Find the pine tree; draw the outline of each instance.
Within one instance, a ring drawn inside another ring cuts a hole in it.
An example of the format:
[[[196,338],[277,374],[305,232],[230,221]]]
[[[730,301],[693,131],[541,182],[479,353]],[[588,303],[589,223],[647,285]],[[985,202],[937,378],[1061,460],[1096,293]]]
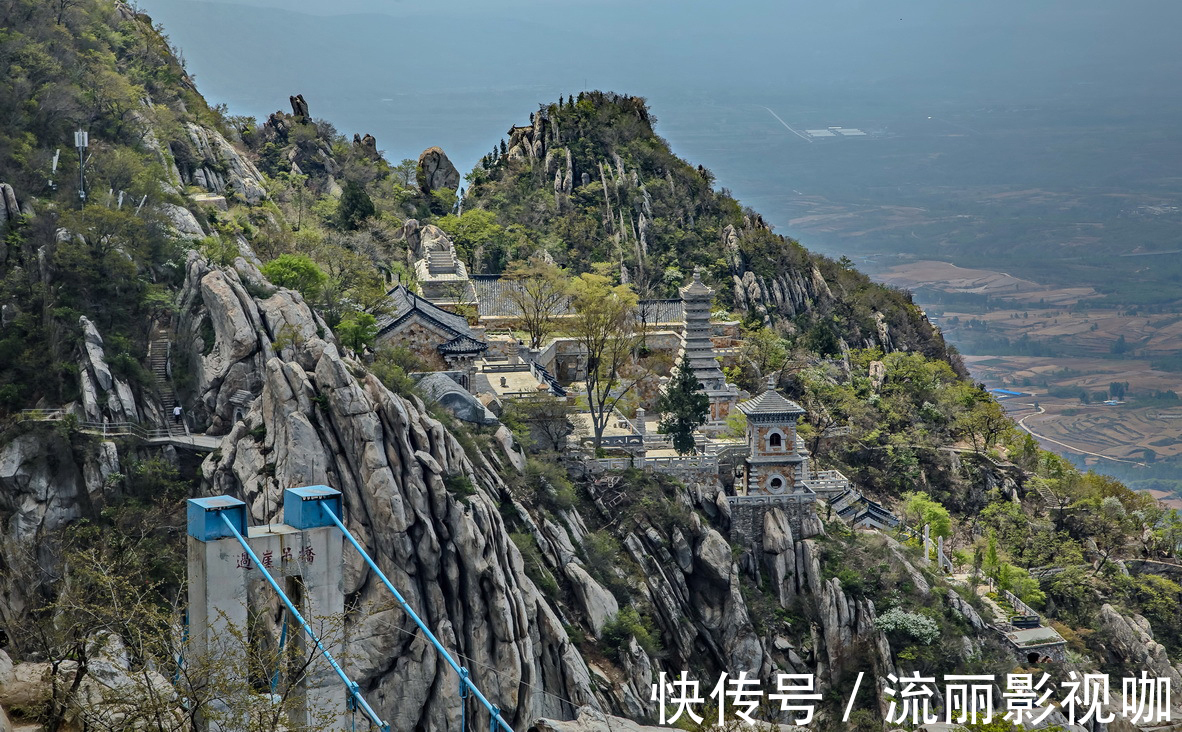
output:
[[[376,215],[376,208],[370,197],[363,186],[353,181],[347,181],[338,204],[335,221],[337,227],[343,230],[357,230],[365,220]]]
[[[710,407],[709,397],[702,391],[702,385],[694,373],[686,353],[673,377],[668,383],[658,403],[658,408],[662,415],[659,425],[659,433],[671,435],[674,449],[681,455],[695,453],[694,430],[707,421]]]
[[[503,138],[500,142],[500,154],[503,156],[507,154],[507,144]]]

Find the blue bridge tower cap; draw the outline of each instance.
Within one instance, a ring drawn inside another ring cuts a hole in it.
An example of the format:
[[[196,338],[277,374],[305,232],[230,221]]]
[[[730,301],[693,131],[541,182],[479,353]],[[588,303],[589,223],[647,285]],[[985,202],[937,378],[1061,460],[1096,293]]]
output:
[[[323,485],[285,489],[284,494],[284,522],[295,529],[306,529],[335,525],[322,508],[328,509],[337,517],[343,521],[341,492]]]
[[[245,537],[247,530],[246,504],[242,501],[229,496],[217,496],[187,500],[187,511],[188,535],[202,541],[209,541],[234,536],[222,520],[220,516],[225,515],[233,526]]]

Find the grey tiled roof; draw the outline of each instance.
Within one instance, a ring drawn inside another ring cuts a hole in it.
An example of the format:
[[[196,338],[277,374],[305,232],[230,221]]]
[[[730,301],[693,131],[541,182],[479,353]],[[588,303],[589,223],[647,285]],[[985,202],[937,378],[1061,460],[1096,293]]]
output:
[[[671,323],[684,322],[683,302],[679,299],[664,299],[662,300],[648,300],[640,301],[638,305],[639,317],[646,323]]]
[[[797,404],[781,395],[773,389],[768,389],[755,398],[739,403],[736,407],[748,417],[757,416],[789,415],[796,416],[805,414],[805,410]]]
[[[692,281],[688,284],[679,290],[683,298],[688,296],[691,297],[697,296],[701,298],[709,299],[713,295],[714,291],[702,282],[700,276],[700,270],[695,268]]]
[[[488,349],[488,344],[465,335],[461,335],[439,346],[438,349],[441,353],[448,354],[473,354],[482,352]]]
[[[425,318],[453,336],[453,340],[447,342],[441,348],[450,347],[455,343],[456,353],[471,351],[474,347],[464,343],[465,339],[487,348],[486,344],[477,339],[464,317],[443,309],[410,291],[402,284],[387,292],[387,299],[391,306],[391,313],[378,320],[378,336],[383,335],[393,330],[414,315]]]
[[[475,292],[481,317],[516,317],[520,312],[508,293],[512,289],[520,286],[513,281],[497,275],[482,274],[470,276]],[[644,300],[639,302],[639,315],[645,323],[665,323],[682,322],[684,318],[681,299],[665,299],[663,300]],[[570,310],[563,310],[564,315]]]
[[[507,289],[519,287],[516,283],[497,275],[473,275],[470,279],[476,293],[480,315],[488,317],[513,317],[519,315],[519,311],[517,307],[507,294]]]

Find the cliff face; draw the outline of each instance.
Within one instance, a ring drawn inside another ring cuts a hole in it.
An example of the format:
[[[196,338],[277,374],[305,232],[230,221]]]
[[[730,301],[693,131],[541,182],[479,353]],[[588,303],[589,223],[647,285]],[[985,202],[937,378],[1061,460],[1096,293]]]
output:
[[[523,726],[540,717],[567,719],[582,705],[643,719],[652,716],[649,685],[654,671],[692,668],[710,674],[743,669],[770,682],[777,671],[816,672],[825,684],[834,684],[866,650],[877,669],[892,669],[889,643],[876,627],[873,603],[848,597],[837,580],[824,578],[818,546],[808,537],[795,537],[778,510],[768,514],[763,569],[735,557],[725,536],[694,512],[683,527],[640,519],[619,541],[641,572],[639,605],[650,608],[665,647],[657,659],[630,639],[615,663],[591,660],[569,639],[568,626],[599,637],[621,605],[583,566],[588,524],[598,520],[572,508],[555,517],[517,500],[509,483],[518,456],[504,430],[474,451],[428,413],[422,401],[392,393],[352,357],[342,354],[299,295],[282,289],[265,298],[252,297],[243,282],[265,283],[243,258],[231,269],[216,268],[191,254],[183,296],[182,334],[210,317],[216,338],[197,364],[196,383],[207,384],[205,404],[224,404],[223,392],[257,384],[248,407],[201,468],[206,493],[241,496],[257,523],[276,520],[283,487],[326,483],[344,493],[347,524],[446,645],[466,657],[480,687]],[[350,605],[350,658],[369,700],[399,728],[453,729],[457,724],[453,674],[429,650],[400,610],[389,609],[385,590],[356,558],[350,558],[344,582]],[[754,626],[745,575],[767,573],[781,593],[781,608],[806,604],[816,612],[807,651],[797,639]],[[544,596],[528,576],[503,514],[532,534],[548,569],[571,594]],[[668,499],[712,512],[725,525],[712,484],[676,490]],[[461,477],[477,489],[469,496],[452,490]]]
[[[640,719],[653,717],[650,683],[655,672],[691,669],[704,680],[744,670],[770,684],[776,672],[817,673],[824,688],[836,685],[850,668],[870,660],[875,669],[893,669],[889,644],[876,626],[873,602],[854,599],[822,571],[817,522],[798,538],[777,511],[768,515],[760,565],[753,554],[736,555],[724,534],[727,519],[714,484],[669,488],[668,501],[697,509],[676,524],[640,518],[620,533],[620,545],[637,568],[634,604],[651,614],[661,646],[656,655],[627,638],[614,661],[603,657],[596,642],[622,606],[589,571],[584,561],[589,529],[603,520],[576,506],[554,515],[518,499],[510,483],[520,458],[504,430],[476,445],[464,444],[415,397],[395,395],[339,347],[298,293],[274,288],[242,257],[230,268],[215,267],[194,253],[189,257],[177,333],[195,350],[191,367],[212,427],[228,425],[219,447],[201,466],[203,493],[236,495],[248,503],[254,524],[277,520],[283,487],[326,483],[344,492],[346,523],[445,644],[463,657],[481,688],[523,728],[539,718],[570,719],[584,706]],[[458,729],[455,680],[360,560],[350,556],[346,570],[350,670],[361,683],[367,698],[398,729]],[[106,479],[136,457],[105,441],[71,443],[53,428],[37,427],[5,444],[0,459],[0,491],[11,530],[4,546],[13,556],[37,546],[67,522],[96,514],[112,485]],[[529,532],[561,590],[544,595],[530,578],[507,521]],[[750,604],[753,578],[766,575],[779,595],[773,607],[804,609],[808,622],[772,623]],[[5,623],[17,623],[27,606],[24,587],[5,583]],[[249,391],[237,420],[223,410],[240,391]],[[207,319],[214,336],[208,345],[196,333]],[[47,543],[44,569],[55,563]],[[454,488],[465,482],[476,489],[469,494]],[[572,642],[570,627],[589,640]]]
[[[523,573],[520,556],[510,541],[493,498],[505,489],[497,468],[480,453],[467,454],[452,434],[426,413],[423,402],[394,395],[356,361],[341,356],[335,345],[316,334],[324,328],[297,295],[283,290],[262,301],[246,296],[236,271],[213,270],[191,258],[186,290],[209,309],[217,335],[211,355],[204,357],[198,382],[209,384],[207,403],[222,404],[221,392],[257,382],[260,391],[242,420],[234,423],[218,451],[201,468],[210,492],[238,495],[249,503],[254,521],[276,520],[282,487],[325,484],[343,491],[348,525],[447,646],[463,651],[486,692],[523,721],[532,716],[563,716],[564,703],[533,690],[542,688],[579,705],[595,702],[585,665],[574,651],[557,617]],[[455,727],[454,680],[400,610],[373,610],[389,602],[384,589],[354,557],[346,573],[345,592],[358,607],[350,650],[369,700],[399,729]],[[462,476],[484,489],[462,500],[447,489],[446,482]],[[284,329],[293,334],[289,345],[276,351],[272,343]],[[224,375],[236,369],[242,378],[227,382]],[[238,267],[257,277],[241,260]],[[495,667],[496,677],[481,672]]]

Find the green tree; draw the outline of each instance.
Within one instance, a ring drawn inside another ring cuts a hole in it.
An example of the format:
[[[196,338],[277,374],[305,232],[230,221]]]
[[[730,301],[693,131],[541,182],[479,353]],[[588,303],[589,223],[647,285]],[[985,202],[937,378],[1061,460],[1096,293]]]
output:
[[[372,346],[377,333],[376,319],[373,314],[362,312],[355,312],[347,315],[342,319],[336,328],[336,333],[343,345],[354,351],[359,351],[368,346]]]
[[[416,184],[418,163],[415,159],[407,158],[400,161],[392,170],[398,183],[406,188]]]
[[[771,328],[759,328],[745,333],[739,352],[741,368],[739,386],[754,393],[761,388],[767,374],[780,370],[785,366],[788,356],[788,342]]]
[[[804,337],[804,344],[811,351],[821,356],[841,355],[841,340],[836,325],[832,319],[825,319],[817,322],[808,330]]]
[[[687,353],[658,400],[658,409],[662,414],[659,426],[660,433],[671,435],[674,449],[681,455],[695,453],[694,430],[706,422],[709,416],[710,402],[692,368]]]
[[[568,289],[569,281],[566,271],[541,256],[535,256],[526,261],[515,261],[505,272],[504,277],[516,286],[505,288],[505,296],[517,309],[520,326],[529,336],[531,348],[538,348],[542,346],[546,338],[554,329],[556,318],[565,311],[569,303]]]
[[[903,495],[904,503],[903,510],[906,517],[920,527],[926,524],[930,526],[930,536],[947,538],[951,537],[951,519],[948,510],[925,494],[918,492],[910,492]]]
[[[376,209],[372,200],[362,185],[353,181],[347,181],[338,204],[335,216],[334,223],[338,228],[345,230],[358,230],[366,220],[375,216]]]
[[[604,431],[618,403],[640,381],[637,375],[627,373],[633,364],[633,353],[640,341],[634,329],[637,297],[627,285],[613,286],[607,278],[601,275],[586,273],[574,279],[570,289],[573,316],[570,322],[570,332],[579,342],[586,355],[585,393],[592,423],[594,447],[598,450],[601,446]]]
[[[533,454],[542,451],[557,452],[563,448],[567,437],[573,434],[576,429],[570,418],[578,411],[576,406],[566,399],[543,392],[529,397],[506,400],[500,420],[512,430],[520,443]]]
[[[450,214],[443,216],[437,221],[437,225],[450,236],[456,246],[457,252],[471,271],[498,272],[506,265],[512,252],[512,238],[504,228],[497,223],[495,214],[487,209],[474,209],[465,210],[461,215]],[[449,206],[440,212],[450,210]]]
[[[307,301],[314,301],[319,298],[328,280],[327,276],[321,268],[307,256],[298,254],[283,254],[261,267],[262,274],[275,285],[299,291]]]
[[[1001,564],[1000,554],[997,540],[995,535],[991,533],[988,539],[983,565],[987,577],[996,578]]]
[[[996,400],[984,390],[962,381],[953,388],[961,405],[954,422],[954,427],[960,434],[968,437],[975,450],[979,452],[988,449],[1011,427],[1012,423]]]

